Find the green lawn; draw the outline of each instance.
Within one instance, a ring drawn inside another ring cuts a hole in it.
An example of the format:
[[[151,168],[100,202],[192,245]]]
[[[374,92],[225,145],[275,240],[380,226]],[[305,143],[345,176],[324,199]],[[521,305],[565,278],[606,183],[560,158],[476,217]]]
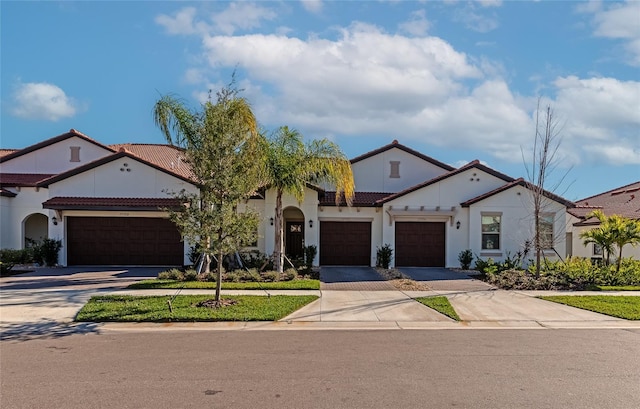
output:
[[[215,309],[202,307],[195,307],[197,303],[213,297],[205,295],[185,295],[177,296],[172,302],[173,313],[169,309],[168,302],[171,296],[95,296],[80,310],[75,321],[105,322],[109,321],[124,322],[156,322],[179,321],[187,322],[198,321],[276,321],[290,314],[318,298],[317,296],[235,296],[222,298],[236,300],[238,304]]]
[[[420,302],[426,306],[435,310],[457,321],[461,320],[447,298],[443,296],[436,296],[434,297],[424,297],[416,298],[416,301]]]
[[[237,283],[231,282],[222,282],[222,289],[233,290],[316,290],[320,288],[320,280],[305,279],[298,280],[271,282],[241,282]],[[191,289],[216,289],[216,282],[187,281],[148,279],[132,284],[127,287],[129,289],[176,289],[180,288]]]
[[[608,315],[629,320],[640,320],[640,297],[636,296],[617,296],[598,295],[594,296],[543,296],[538,298],[550,301],[556,302],[575,307]]]
[[[610,286],[598,285],[600,286],[596,286],[598,290],[605,291],[640,291],[640,286],[631,286],[633,285],[625,286]]]

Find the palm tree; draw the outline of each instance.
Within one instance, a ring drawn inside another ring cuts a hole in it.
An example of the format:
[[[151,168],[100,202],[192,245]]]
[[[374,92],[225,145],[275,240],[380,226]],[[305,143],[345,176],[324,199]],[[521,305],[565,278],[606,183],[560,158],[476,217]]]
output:
[[[276,271],[282,272],[284,262],[283,217],[282,197],[284,193],[292,194],[299,202],[303,202],[305,189],[309,184],[326,183],[336,186],[336,204],[344,197],[347,205],[351,205],[354,194],[354,182],[350,162],[337,145],[325,139],[312,141],[308,144],[304,144],[302,135],[296,130],[284,126],[279,128],[274,137],[266,142],[264,158],[265,185],[276,190],[275,225],[275,241],[274,258]]]
[[[603,248],[606,264],[609,264],[609,256],[613,251],[614,245],[619,251],[616,266],[616,272],[619,272],[621,264],[623,247],[628,244],[634,246],[640,243],[640,220],[629,219],[618,215],[607,216],[600,210],[596,210],[585,216],[587,219],[594,217],[598,219],[600,223],[599,227],[581,233],[580,236],[584,240],[584,244],[595,243],[599,245]]]
[[[585,245],[592,243],[599,245],[603,250],[603,257],[605,265],[609,264],[610,255],[613,250],[614,243],[612,233],[607,224],[607,218],[601,210],[596,210],[584,216],[588,219],[594,217],[599,220],[600,226],[596,228],[580,233],[580,237]]]

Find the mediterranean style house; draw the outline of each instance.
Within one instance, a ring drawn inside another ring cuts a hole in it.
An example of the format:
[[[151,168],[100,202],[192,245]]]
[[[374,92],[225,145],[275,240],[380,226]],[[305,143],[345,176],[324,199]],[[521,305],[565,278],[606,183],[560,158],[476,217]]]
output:
[[[575,207],[568,210],[568,222],[571,228],[567,235],[567,255],[597,259],[603,259],[603,249],[593,243],[585,246],[580,236],[582,232],[599,226],[599,221],[595,218],[586,218],[593,210],[601,210],[607,217],[616,214],[631,219],[640,219],[640,180],[633,183],[577,201]],[[628,245],[623,248],[623,257],[632,257],[640,260],[640,246],[634,247]]]
[[[500,260],[524,250],[532,240],[534,231],[530,186],[522,179],[515,179],[474,161],[456,169],[395,141],[351,160],[356,189],[352,206],[336,204],[334,191],[310,185],[301,204],[290,195],[283,198],[286,253],[292,257],[301,256],[305,245],[317,245],[316,265],[375,265],[377,248],[387,244],[394,250],[393,266],[457,267],[459,252],[469,249],[479,257]],[[198,192],[181,149],[169,145],[135,144],[104,145],[71,128],[65,133],[20,150],[3,149],[0,154],[0,248],[22,248],[30,241],[48,237],[62,240],[63,244],[59,259],[60,265],[187,265],[189,244],[182,242],[178,230],[168,219],[165,209],[178,205],[170,193],[183,190]],[[576,204],[545,191],[545,204],[541,222],[548,248],[544,255],[554,259],[571,251],[570,213]],[[251,249],[271,254],[274,248],[275,191],[267,190],[245,203],[263,215],[257,242]]]

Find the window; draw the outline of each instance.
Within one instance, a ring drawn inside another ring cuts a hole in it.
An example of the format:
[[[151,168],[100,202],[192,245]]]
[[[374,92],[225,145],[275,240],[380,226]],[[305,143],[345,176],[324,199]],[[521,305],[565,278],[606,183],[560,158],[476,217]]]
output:
[[[603,256],[603,247],[600,245],[596,243],[593,243],[593,255],[596,256]]]
[[[399,168],[400,164],[400,161],[390,161],[390,178],[400,178]]]
[[[554,214],[541,214],[539,222],[539,229],[541,244],[542,249],[552,249],[554,242],[554,232],[553,228],[554,222]]]
[[[501,214],[496,214],[494,215],[482,215],[481,219],[482,221],[482,250],[496,250],[500,249]]]

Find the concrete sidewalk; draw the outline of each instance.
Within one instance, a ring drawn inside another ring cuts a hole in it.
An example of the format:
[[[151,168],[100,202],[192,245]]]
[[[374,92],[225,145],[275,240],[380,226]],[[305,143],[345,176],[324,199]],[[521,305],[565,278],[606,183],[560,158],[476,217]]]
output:
[[[489,328],[539,329],[548,328],[621,328],[640,329],[640,321],[628,321],[538,299],[536,295],[567,294],[567,292],[533,292],[496,290],[482,291],[325,291],[271,290],[268,294],[309,295],[319,295],[319,299],[277,322],[152,323],[129,324],[113,323],[73,323],[73,319],[79,310],[91,296],[102,294],[157,295],[174,295],[178,290],[117,290],[104,289],[84,290],[55,288],[36,290],[9,290],[2,288],[0,295],[0,327],[3,333],[2,339],[10,339],[17,334],[47,335],[112,330],[249,330],[361,329],[444,329]],[[443,295],[447,297],[463,321],[458,323],[413,300],[417,297]],[[241,291],[223,290],[223,295],[247,294],[252,295],[265,295],[265,291]],[[181,290],[180,294],[214,294],[213,290]],[[616,295],[640,295],[640,292],[617,292]],[[573,295],[586,295],[586,293],[569,292]],[[593,292],[599,296],[603,292]]]

